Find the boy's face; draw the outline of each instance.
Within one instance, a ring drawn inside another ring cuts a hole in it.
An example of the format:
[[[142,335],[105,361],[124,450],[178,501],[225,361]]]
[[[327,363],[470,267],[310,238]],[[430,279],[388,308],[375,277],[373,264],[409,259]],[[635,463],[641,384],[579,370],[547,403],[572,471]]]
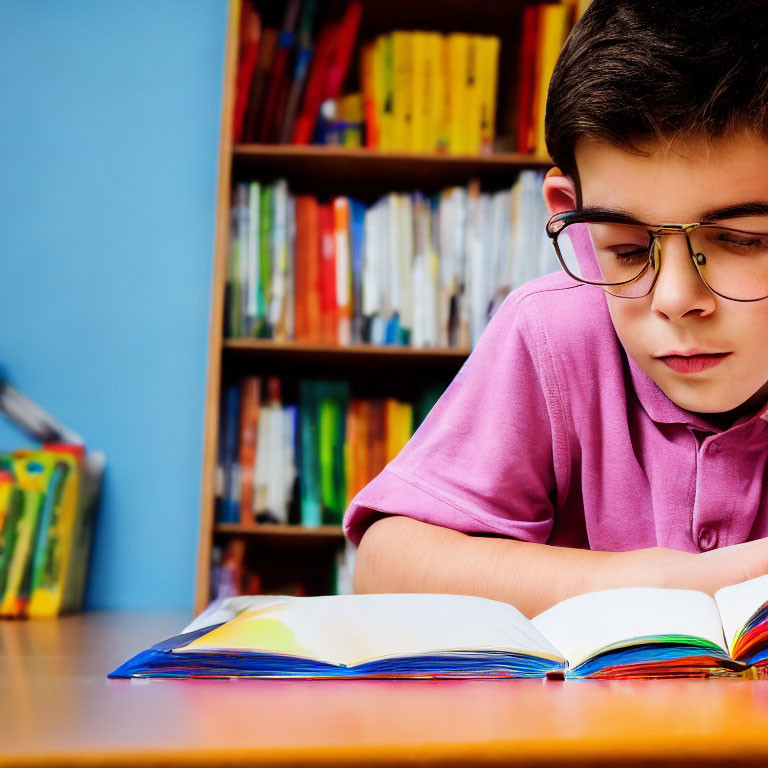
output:
[[[690,256],[684,235],[663,236],[661,266],[653,291],[645,298],[622,298],[605,293],[610,314],[619,339],[635,361],[674,403],[692,412],[721,415],[722,426],[762,405],[768,398],[768,299],[751,302],[738,302],[721,298],[710,291],[700,278]],[[581,140],[575,150],[583,205],[625,213],[647,224],[683,224],[713,220],[725,226],[755,232],[768,232],[768,142],[745,133],[711,143],[677,142],[644,146],[647,155],[634,154],[603,142]],[[575,205],[562,178],[548,178],[543,190],[552,213]],[[686,363],[673,355],[700,353],[728,353],[719,358],[698,357],[700,361],[720,360],[712,367],[689,366],[700,369],[685,373]],[[746,204],[765,205],[765,213],[730,217],[712,216],[713,212]]]

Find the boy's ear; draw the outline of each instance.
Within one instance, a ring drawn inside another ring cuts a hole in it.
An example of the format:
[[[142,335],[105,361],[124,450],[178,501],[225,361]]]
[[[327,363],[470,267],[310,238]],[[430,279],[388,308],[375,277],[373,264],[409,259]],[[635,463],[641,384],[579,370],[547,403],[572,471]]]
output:
[[[559,168],[553,167],[548,172],[544,180],[542,189],[545,202],[550,216],[563,212],[577,210],[577,199],[576,186],[573,179],[564,175]]]

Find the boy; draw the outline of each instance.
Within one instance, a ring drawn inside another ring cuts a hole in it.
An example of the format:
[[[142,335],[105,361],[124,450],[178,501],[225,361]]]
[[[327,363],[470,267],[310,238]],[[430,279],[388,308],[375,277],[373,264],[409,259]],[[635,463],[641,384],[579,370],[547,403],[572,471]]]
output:
[[[510,602],[531,617],[569,595],[622,586],[680,587],[709,591],[768,572],[768,406],[768,46],[768,5],[762,2],[701,3],[595,0],[567,41],[551,82],[546,115],[548,148],[557,166],[548,174],[543,190],[552,218],[547,228],[566,271],[531,282],[509,295],[447,391],[399,456],[352,501],[344,521],[347,534],[359,547],[355,580],[357,591],[470,593]]]

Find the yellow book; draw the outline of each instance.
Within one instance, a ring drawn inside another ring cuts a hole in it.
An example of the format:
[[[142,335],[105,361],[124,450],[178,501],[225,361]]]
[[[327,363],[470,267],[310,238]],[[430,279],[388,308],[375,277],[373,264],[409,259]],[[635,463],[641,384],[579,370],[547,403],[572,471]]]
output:
[[[3,527],[10,502],[13,489],[13,480],[9,473],[8,475],[0,475],[0,536],[2,533]]]
[[[393,146],[394,151],[409,151],[412,142],[413,76],[413,32],[395,31],[392,34],[392,52],[394,87],[393,100],[394,129]]]
[[[399,442],[399,404],[397,400],[393,398],[386,398],[385,403],[385,417],[386,431],[385,435],[386,445],[386,461],[389,462],[394,459],[400,449]]]
[[[580,19],[583,14],[584,14],[591,3],[591,0],[577,0],[576,5],[576,20]]]
[[[380,97],[379,108],[379,149],[385,151],[393,151],[395,147],[394,92],[393,44],[392,35],[390,34],[378,38],[373,62],[374,78],[378,83],[377,89]]]
[[[551,76],[568,33],[568,29],[571,16],[571,7],[563,4],[541,5],[541,14],[538,56],[539,61],[536,104],[538,109],[535,118],[535,153],[539,156],[545,157],[547,153],[544,122],[547,94]]]
[[[362,93],[351,93],[337,98],[337,113],[339,120],[348,125],[361,125],[364,121],[364,97]],[[350,148],[358,148],[362,146],[360,130],[356,130],[345,129],[343,133],[343,146]]]
[[[426,87],[426,91],[429,102],[427,109],[428,121],[427,136],[428,152],[445,151],[447,147],[447,140],[444,134],[447,95],[446,90],[446,79],[443,36],[437,33],[427,33],[427,74],[429,81]]]
[[[480,88],[480,151],[487,154],[493,153],[495,134],[496,106],[496,98],[498,78],[498,58],[500,43],[499,38],[494,36],[482,36],[480,40],[479,72]]]
[[[75,541],[80,533],[81,513],[80,467],[77,459],[70,454],[45,452],[38,459],[44,466],[48,481],[46,489],[49,495],[55,494],[55,498],[47,498],[43,508],[45,515],[41,521],[40,540],[43,546],[38,546],[33,565],[33,581],[28,613],[30,617],[54,617],[74,606],[69,605],[66,597],[71,588],[75,567],[74,556]],[[61,481],[54,487],[52,480],[57,475]]]
[[[481,85],[480,81],[481,37],[477,35],[473,35],[468,38],[466,65],[467,69],[466,74],[466,151],[470,154],[479,154],[481,145]]]
[[[400,450],[404,447],[412,435],[413,433],[413,404],[406,402],[400,403],[400,437],[399,435]]]
[[[427,152],[433,149],[430,145],[428,135],[430,119],[428,112],[430,105],[429,88],[432,87],[429,69],[430,63],[428,50],[429,42],[429,34],[424,32],[413,32],[412,37],[412,68],[413,74],[411,87],[412,97],[412,126],[409,149],[415,152]]]
[[[448,111],[447,138],[448,147],[450,154],[464,154],[468,153],[467,116],[468,101],[467,84],[469,35],[454,33],[447,36],[446,42]]]

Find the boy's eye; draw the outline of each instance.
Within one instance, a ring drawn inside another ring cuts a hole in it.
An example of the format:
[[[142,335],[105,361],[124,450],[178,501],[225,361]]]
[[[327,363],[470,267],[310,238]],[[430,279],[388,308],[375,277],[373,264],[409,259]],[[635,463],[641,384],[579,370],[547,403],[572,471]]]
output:
[[[637,260],[642,259],[644,260],[648,258],[648,246],[646,245],[641,246],[633,245],[621,245],[619,246],[613,246],[611,249],[616,257],[621,260]]]
[[[768,243],[764,237],[754,236],[748,236],[741,233],[721,233],[717,239],[721,243],[745,247],[766,247]]]

